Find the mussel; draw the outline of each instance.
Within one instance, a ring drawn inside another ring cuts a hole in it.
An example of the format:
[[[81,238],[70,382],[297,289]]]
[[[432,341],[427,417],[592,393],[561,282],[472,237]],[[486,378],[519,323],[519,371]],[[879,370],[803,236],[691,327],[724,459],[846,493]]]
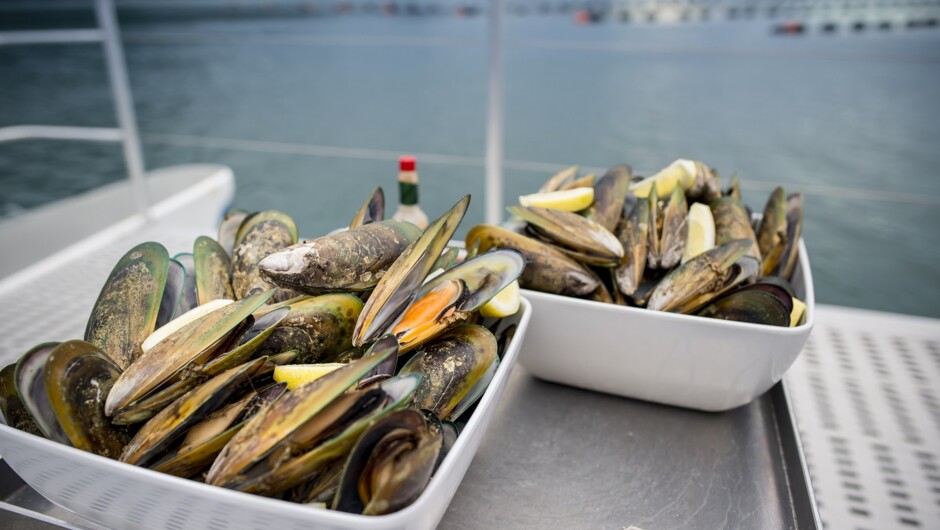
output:
[[[367,224],[345,231],[332,234],[283,249],[266,257],[260,265],[263,276],[275,285],[311,294],[339,291],[361,291],[374,288],[405,249],[419,237],[420,229],[410,223],[394,220],[385,220]]]

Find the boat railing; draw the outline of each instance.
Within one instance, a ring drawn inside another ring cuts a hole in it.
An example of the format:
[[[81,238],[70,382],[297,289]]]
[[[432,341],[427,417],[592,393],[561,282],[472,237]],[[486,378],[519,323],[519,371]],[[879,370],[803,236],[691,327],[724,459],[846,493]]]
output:
[[[119,142],[123,144],[123,151],[137,212],[148,219],[149,194],[144,181],[145,168],[120,35],[112,0],[93,0],[98,27],[77,29],[18,31],[0,32],[0,45],[69,44],[98,42],[102,44],[119,127],[113,128],[41,125],[17,125],[0,127],[0,142],[34,139],[44,139]]]

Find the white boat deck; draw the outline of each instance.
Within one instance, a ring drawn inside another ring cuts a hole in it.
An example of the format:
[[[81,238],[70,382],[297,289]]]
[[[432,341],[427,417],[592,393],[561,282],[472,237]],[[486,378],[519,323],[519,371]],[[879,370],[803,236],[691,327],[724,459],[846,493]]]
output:
[[[802,355],[786,377],[799,425],[815,494],[825,527],[841,529],[940,528],[940,320],[818,305],[816,326]],[[81,337],[89,313],[100,288],[116,260],[133,245],[146,240],[161,241],[172,254],[191,251],[192,241],[200,234],[214,234],[218,217],[235,192],[230,171],[206,166],[198,184],[153,206],[151,222],[132,216],[0,281],[0,319],[4,339],[0,344],[0,363],[8,364],[38,342]]]

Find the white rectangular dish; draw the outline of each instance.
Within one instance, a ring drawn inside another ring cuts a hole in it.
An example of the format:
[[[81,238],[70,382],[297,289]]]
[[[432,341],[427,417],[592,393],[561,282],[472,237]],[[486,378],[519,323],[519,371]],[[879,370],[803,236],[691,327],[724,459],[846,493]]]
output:
[[[748,403],[765,392],[778,382],[800,353],[814,325],[814,292],[811,271],[804,243],[801,238],[799,248],[799,264],[794,273],[792,284],[796,294],[806,305],[805,323],[792,329],[654,311],[524,290],[523,295],[531,302],[535,315],[520,357],[520,364],[534,376],[550,381],[616,395],[706,411],[723,411]]]
[[[521,310],[515,316],[505,319],[501,326],[517,323],[517,327],[493,379],[465,427],[422,494],[413,504],[398,512],[382,516],[364,516],[314,508],[299,504],[238,492],[164,474],[109,459],[26,433],[0,423],[0,454],[24,481],[52,502],[90,521],[115,529],[187,529],[191,528],[228,530],[255,529],[271,530],[318,529],[422,529],[435,527],[446,510],[474,456],[502,395],[529,325],[532,309],[529,303],[523,299]]]

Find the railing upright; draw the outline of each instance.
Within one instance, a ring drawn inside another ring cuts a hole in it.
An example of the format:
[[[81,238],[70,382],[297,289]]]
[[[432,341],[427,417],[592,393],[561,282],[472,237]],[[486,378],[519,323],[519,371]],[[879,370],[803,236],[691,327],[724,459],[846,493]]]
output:
[[[486,139],[485,167],[486,171],[485,217],[486,223],[497,224],[502,220],[503,214],[503,86],[502,30],[503,0],[490,0],[489,9],[489,55],[488,78],[488,113]]]

